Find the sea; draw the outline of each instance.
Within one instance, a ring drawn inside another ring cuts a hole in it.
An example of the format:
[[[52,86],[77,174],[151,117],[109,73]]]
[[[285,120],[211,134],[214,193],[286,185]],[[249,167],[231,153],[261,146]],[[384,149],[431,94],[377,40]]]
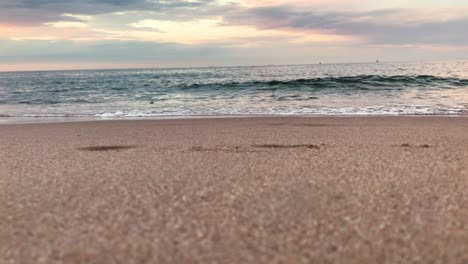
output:
[[[293,65],[273,66],[126,69],[104,70],[0,72],[0,118],[5,122],[26,119],[69,119],[73,118],[96,119],[173,118],[231,116],[321,116],[430,115],[459,116],[468,115],[468,60],[439,62],[413,62]]]

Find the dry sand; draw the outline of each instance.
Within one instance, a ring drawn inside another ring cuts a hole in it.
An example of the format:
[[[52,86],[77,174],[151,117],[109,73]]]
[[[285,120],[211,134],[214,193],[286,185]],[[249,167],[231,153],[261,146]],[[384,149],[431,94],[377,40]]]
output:
[[[42,124],[0,125],[0,263],[312,263],[468,263],[468,118],[420,117],[370,117],[366,118],[250,118],[148,121],[112,121]]]

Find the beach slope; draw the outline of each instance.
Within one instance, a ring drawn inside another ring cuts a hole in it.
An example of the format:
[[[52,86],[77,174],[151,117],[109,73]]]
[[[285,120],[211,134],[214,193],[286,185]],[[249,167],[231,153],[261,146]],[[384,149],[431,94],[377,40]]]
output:
[[[329,117],[304,118],[296,117],[272,118],[266,117],[143,121],[107,121],[64,123],[0,125],[0,263],[268,263],[273,262],[290,263],[468,263],[468,119],[443,117]]]

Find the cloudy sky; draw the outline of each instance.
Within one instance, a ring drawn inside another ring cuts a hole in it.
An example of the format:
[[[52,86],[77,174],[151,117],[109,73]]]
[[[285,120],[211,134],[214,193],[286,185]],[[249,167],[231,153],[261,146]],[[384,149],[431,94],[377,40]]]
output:
[[[360,62],[380,60],[385,61],[432,60],[463,59],[468,57],[468,0],[271,0],[35,0],[0,0],[0,70],[70,69],[97,68],[207,66],[316,63],[320,62]]]

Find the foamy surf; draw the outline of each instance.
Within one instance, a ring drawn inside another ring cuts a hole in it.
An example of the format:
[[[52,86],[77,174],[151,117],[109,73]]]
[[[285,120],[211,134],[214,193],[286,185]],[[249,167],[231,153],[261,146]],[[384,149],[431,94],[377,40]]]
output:
[[[155,69],[42,72],[0,73],[0,118],[43,117],[77,118],[75,117],[108,119],[117,118],[141,118],[209,116],[269,115],[464,115],[468,112],[468,62],[351,64],[251,67],[176,69]]]

